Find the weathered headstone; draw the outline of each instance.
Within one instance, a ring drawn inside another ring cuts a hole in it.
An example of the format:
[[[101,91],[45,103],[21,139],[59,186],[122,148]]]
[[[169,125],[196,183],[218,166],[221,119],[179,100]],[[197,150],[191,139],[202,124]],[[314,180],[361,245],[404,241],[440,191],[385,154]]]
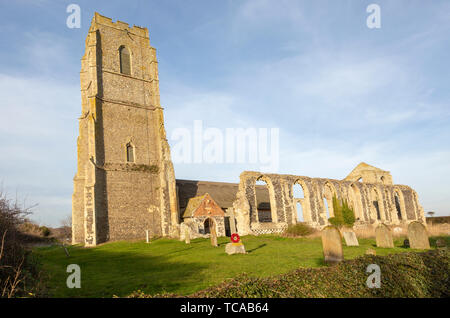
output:
[[[190,230],[188,226],[185,226],[185,232],[184,230],[185,234],[184,232],[185,236],[185,242],[186,244],[190,244]]]
[[[430,249],[430,247],[428,235],[425,227],[422,223],[415,221],[411,222],[408,226],[408,237],[410,245],[411,248],[416,249]]]
[[[342,244],[342,239],[339,231],[336,227],[332,226],[326,226],[322,231],[322,242],[324,257],[326,263],[336,263],[344,260]]]
[[[390,228],[384,224],[379,224],[375,230],[376,238],[376,243],[377,247],[388,248],[393,248],[394,246],[392,235]]]
[[[210,233],[211,245],[215,247],[219,246],[218,245],[217,240],[217,235],[215,225],[212,221],[210,224]]]
[[[345,241],[346,245],[349,246],[359,246],[359,243],[357,238],[355,232],[346,230],[348,231],[344,231],[343,234]]]
[[[231,239],[232,243],[230,243],[226,244],[225,252],[230,255],[233,254],[246,254],[245,248],[238,234],[237,233],[233,233],[231,236]]]
[[[246,254],[245,248],[243,244],[241,243],[228,243],[225,248],[225,252],[230,255],[233,254]]]

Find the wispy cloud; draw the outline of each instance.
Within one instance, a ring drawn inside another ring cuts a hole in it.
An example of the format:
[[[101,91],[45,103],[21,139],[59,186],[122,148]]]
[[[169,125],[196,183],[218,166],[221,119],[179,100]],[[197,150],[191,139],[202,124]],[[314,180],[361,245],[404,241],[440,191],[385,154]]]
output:
[[[113,18],[149,27],[152,43],[158,50],[161,96],[169,142],[173,130],[180,127],[191,128],[195,120],[202,120],[205,127],[226,128],[237,127],[280,128],[280,172],[321,177],[342,178],[361,160],[392,172],[395,182],[412,185],[418,192],[425,209],[433,209],[439,214],[448,214],[449,208],[447,201],[450,188],[445,181],[449,179],[450,93],[448,89],[450,9],[449,1],[433,1],[432,5],[423,6],[419,1],[380,1],[382,12],[382,29],[373,32],[365,27],[366,12],[364,3],[345,1],[338,4],[334,1],[301,2],[297,1],[201,1],[191,4],[188,10],[174,10],[174,3],[158,2],[142,3],[133,8],[133,17],[126,19],[121,6],[105,1],[99,3],[81,2],[83,21],[82,30],[68,30],[64,25],[66,13],[62,4],[54,5],[47,1],[30,2],[24,0],[12,7],[31,19],[18,21],[4,9],[1,33],[12,49],[0,51],[0,146],[0,178],[13,194],[17,188],[31,203],[40,203],[34,215],[41,221],[55,224],[69,211],[76,157],[77,118],[80,112],[79,79],[80,60],[90,18],[87,14],[101,7]],[[256,170],[259,166],[248,164],[176,164],[175,171],[177,178],[186,178],[237,182],[241,170]],[[45,21],[50,18],[61,23],[53,27]]]

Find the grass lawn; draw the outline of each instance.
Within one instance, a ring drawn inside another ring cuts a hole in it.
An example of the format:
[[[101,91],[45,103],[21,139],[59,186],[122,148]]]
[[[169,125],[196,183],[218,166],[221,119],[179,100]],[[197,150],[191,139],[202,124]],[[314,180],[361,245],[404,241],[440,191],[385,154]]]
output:
[[[242,239],[248,252],[246,255],[227,255],[224,250],[229,238],[223,237],[218,239],[219,247],[211,247],[209,239],[194,239],[189,246],[183,242],[167,239],[157,239],[148,244],[144,242],[117,242],[109,243],[93,248],[85,248],[78,246],[68,247],[70,257],[66,256],[61,246],[43,247],[35,248],[34,252],[38,257],[49,277],[49,297],[99,297],[126,296],[139,289],[148,294],[170,292],[186,295],[219,283],[225,279],[234,277],[243,272],[260,277],[284,273],[299,267],[315,267],[324,266],[321,242],[321,238],[286,238],[270,235],[262,236],[247,236]],[[401,247],[403,239],[396,240],[394,249],[376,248],[374,239],[359,239],[360,247],[344,247],[344,257],[348,259],[355,258],[364,254],[367,248],[373,248],[378,255],[411,251]],[[66,287],[66,280],[69,274],[66,270],[68,264],[78,264],[81,269],[81,289],[70,289]]]

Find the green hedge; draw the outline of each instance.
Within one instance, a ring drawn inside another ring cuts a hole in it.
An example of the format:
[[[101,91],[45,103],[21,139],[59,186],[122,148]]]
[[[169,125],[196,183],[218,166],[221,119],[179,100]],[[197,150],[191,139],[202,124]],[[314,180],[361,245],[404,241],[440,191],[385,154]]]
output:
[[[224,282],[217,286],[206,289],[189,296],[192,297],[207,297],[222,298],[226,297],[263,298],[280,297],[284,298],[293,297],[297,298],[304,297],[450,297],[450,256],[448,250],[433,250],[420,253],[413,252],[380,256],[368,255],[355,259],[342,262],[334,266],[318,268],[301,268],[284,274],[266,278],[251,277],[245,274]],[[380,266],[381,272],[381,289],[366,287],[366,281],[370,273],[366,273],[368,264],[376,264]],[[176,297],[176,295],[160,295],[150,296],[137,291],[129,297]]]

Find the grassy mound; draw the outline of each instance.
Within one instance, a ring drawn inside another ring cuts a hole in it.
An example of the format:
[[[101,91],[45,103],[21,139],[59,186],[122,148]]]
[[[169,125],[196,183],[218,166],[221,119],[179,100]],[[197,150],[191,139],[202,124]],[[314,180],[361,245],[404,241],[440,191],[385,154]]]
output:
[[[242,298],[273,298],[279,297],[286,298],[293,297],[297,298],[304,297],[450,297],[450,253],[446,250],[433,250],[420,253],[414,252],[381,256],[368,255],[351,260],[345,261],[335,266],[318,268],[302,268],[283,274],[264,278],[252,277],[244,274],[215,286],[193,294],[189,297]],[[367,288],[366,281],[370,273],[366,273],[368,264],[376,264],[380,266],[381,272],[381,288]],[[140,292],[135,292],[130,297],[152,297]],[[153,296],[154,297],[177,297],[172,294]]]

